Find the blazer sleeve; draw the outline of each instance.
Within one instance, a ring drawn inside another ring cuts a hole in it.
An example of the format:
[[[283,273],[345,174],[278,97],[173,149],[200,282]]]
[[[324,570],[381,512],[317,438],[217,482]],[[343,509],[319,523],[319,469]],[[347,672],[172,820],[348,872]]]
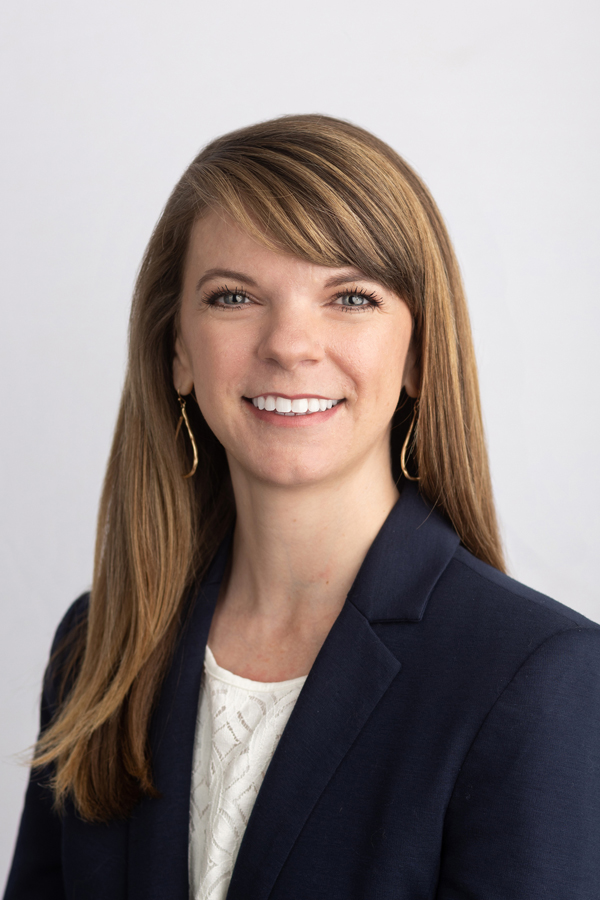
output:
[[[600,628],[574,628],[550,637],[530,655],[492,708],[464,760],[446,816],[437,900],[597,900],[600,896]]]
[[[63,884],[61,855],[62,833],[61,818],[53,808],[53,798],[49,785],[53,770],[46,768],[41,770],[32,770],[26,794],[13,860],[4,895],[4,900],[65,900],[66,896]],[[57,629],[44,679],[41,702],[40,733],[47,728],[57,708],[56,675],[60,668],[65,647],[73,630],[87,614],[88,595],[83,595],[70,608]]]

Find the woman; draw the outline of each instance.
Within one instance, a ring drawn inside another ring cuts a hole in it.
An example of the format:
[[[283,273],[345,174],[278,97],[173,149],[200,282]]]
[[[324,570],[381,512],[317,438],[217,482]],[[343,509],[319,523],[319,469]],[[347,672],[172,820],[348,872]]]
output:
[[[484,444],[473,350],[458,268],[440,214],[419,178],[389,147],[359,128],[324,116],[296,116],[249,127],[213,142],[193,162],[173,192],[146,251],[135,293],[131,321],[129,367],[101,504],[93,590],[75,603],[59,628],[44,685],[41,734],[6,896],[13,898],[315,898],[589,898],[598,896],[600,815],[599,626],[505,576]]]

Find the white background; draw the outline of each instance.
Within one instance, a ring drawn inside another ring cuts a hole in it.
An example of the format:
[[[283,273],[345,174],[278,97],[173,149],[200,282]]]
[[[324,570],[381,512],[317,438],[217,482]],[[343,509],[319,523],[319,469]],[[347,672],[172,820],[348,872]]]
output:
[[[0,356],[1,430],[0,877],[9,864],[26,775],[14,757],[35,739],[39,685],[53,630],[68,604],[90,584],[96,508],[122,381],[129,297],[143,248],[172,186],[202,145],[222,132],[283,113],[322,112],[346,118],[375,132],[402,153],[428,183],[447,220],[464,273],[474,326],[494,483],[511,572],[516,577],[600,621],[600,592],[597,585],[599,390],[599,14],[597,0],[374,0],[306,0],[302,3],[158,0],[4,0],[0,14],[1,298]]]

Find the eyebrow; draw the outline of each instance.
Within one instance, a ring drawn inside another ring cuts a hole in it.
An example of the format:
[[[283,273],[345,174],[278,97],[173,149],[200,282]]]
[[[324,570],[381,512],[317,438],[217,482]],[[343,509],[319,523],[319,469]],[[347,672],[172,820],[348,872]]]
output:
[[[228,278],[243,282],[252,286],[256,286],[255,280],[241,272],[227,269],[215,268],[208,270],[200,279],[196,286],[196,292],[198,292],[206,282],[214,278]]]
[[[241,272],[229,269],[215,268],[210,269],[201,277],[196,286],[196,292],[199,292],[205,283],[214,278],[227,278],[236,280],[257,287],[256,281],[249,276]],[[324,284],[324,288],[336,287],[357,280],[365,280],[371,282],[374,280],[358,269],[353,268],[344,273],[330,277]]]
[[[362,280],[365,281],[373,282],[373,278],[370,278],[357,268],[352,268],[341,274],[333,276],[326,281],[324,285],[325,288],[334,287],[354,281]]]

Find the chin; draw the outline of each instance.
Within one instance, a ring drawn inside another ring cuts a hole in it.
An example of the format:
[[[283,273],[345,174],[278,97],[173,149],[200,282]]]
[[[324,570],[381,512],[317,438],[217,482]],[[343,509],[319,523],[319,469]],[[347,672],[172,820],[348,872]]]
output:
[[[263,457],[259,460],[247,460],[238,462],[244,472],[253,479],[276,486],[293,488],[314,485],[333,478],[340,474],[339,465],[332,465],[332,459],[316,458],[314,454],[291,457],[287,454],[283,454],[276,459],[274,454],[269,454],[267,458]]]

